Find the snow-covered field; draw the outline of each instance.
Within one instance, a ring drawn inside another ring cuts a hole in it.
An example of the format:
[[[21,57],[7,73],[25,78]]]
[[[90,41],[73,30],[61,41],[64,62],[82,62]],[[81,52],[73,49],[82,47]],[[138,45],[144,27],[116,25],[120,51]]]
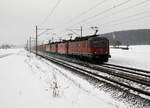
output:
[[[99,90],[90,84],[85,80],[60,67],[52,63],[34,55],[29,53],[23,49],[12,49],[8,50],[0,50],[1,55],[3,55],[11,53],[11,55],[5,56],[0,58],[0,108],[131,108],[131,106],[126,103],[122,101],[118,101],[113,98],[106,92]],[[140,46],[136,47],[132,47],[129,51],[127,51],[116,49],[111,49],[111,53],[112,57],[108,63],[115,63],[121,65],[132,66],[136,67],[139,66],[149,69],[148,65],[150,65],[150,61],[146,58],[150,53],[146,49],[150,48],[149,46]],[[144,54],[142,53],[141,48],[143,48]]]
[[[141,45],[137,46],[131,46],[130,45],[129,50],[115,49],[110,49],[111,58],[110,58],[108,63],[120,65],[130,67],[137,68],[141,69],[148,70],[150,71],[150,45]]]
[[[8,49],[0,49],[0,58],[1,58],[5,56],[11,55],[11,54],[15,53],[16,50],[12,49],[6,50]]]
[[[38,58],[37,58],[32,54],[30,55],[29,53],[22,49],[19,49],[15,50],[8,50],[9,54],[12,51],[14,55],[10,55],[5,57],[0,58],[0,108],[99,108],[100,105],[104,108],[115,108],[119,107],[121,108],[125,108],[124,104],[120,102],[118,102],[113,99],[107,94],[103,92],[97,91],[94,87],[90,86],[87,82],[77,77],[73,77],[73,76],[69,71],[62,69],[59,67],[45,60]]]

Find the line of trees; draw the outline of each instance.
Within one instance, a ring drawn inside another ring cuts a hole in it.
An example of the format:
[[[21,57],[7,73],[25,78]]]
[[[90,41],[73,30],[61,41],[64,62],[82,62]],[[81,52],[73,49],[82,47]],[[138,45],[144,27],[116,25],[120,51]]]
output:
[[[15,48],[17,46],[14,45],[4,44],[0,46],[0,49],[4,49]]]

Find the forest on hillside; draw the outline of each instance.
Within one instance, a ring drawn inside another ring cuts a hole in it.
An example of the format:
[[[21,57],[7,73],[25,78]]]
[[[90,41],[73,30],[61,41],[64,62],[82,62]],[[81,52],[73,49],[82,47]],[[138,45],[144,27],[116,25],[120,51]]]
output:
[[[150,29],[140,29],[136,30],[131,30],[121,31],[117,31],[109,33],[104,34],[100,35],[106,37],[110,40],[110,45],[113,45],[114,43],[114,42],[118,41],[122,44],[120,45],[150,45]]]

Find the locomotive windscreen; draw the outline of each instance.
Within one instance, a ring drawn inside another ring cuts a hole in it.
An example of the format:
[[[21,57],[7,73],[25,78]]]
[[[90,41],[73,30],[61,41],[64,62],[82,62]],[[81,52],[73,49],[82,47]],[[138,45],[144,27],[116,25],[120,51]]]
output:
[[[109,43],[107,39],[105,38],[96,37],[89,39],[90,43],[90,46],[94,48],[103,47],[108,47]]]
[[[100,41],[98,40],[93,41],[91,42],[91,46],[95,48],[100,47]]]
[[[105,47],[105,48],[109,46],[108,40],[103,40],[102,42],[102,46]]]

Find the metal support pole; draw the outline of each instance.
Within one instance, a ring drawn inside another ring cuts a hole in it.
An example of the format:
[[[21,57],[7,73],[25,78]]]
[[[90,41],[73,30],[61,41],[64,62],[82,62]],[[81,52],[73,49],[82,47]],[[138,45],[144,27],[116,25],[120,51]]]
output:
[[[31,52],[31,36],[30,38],[30,54]]]
[[[81,27],[81,38],[82,36],[83,29],[81,25]]]
[[[27,41],[27,46],[26,47],[28,52],[28,39]]]
[[[38,35],[37,37],[38,33],[38,30],[37,32],[38,28],[36,25],[36,56],[37,54],[38,48],[37,43],[38,45],[37,41],[38,43]]]

